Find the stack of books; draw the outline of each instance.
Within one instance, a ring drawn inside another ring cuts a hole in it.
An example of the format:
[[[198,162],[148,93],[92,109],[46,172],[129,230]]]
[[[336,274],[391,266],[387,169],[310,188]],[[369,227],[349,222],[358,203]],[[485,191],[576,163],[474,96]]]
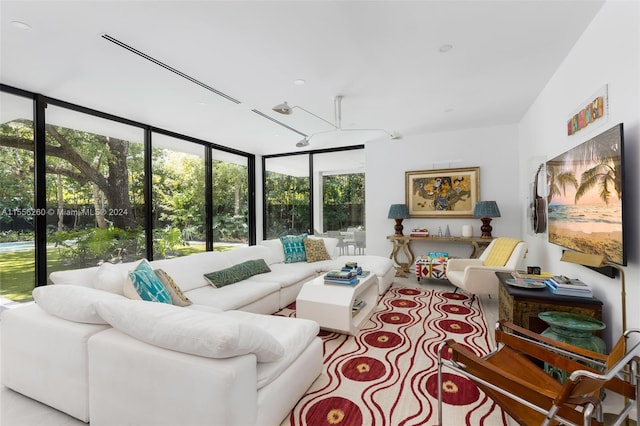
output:
[[[585,283],[578,279],[573,279],[562,276],[553,276],[546,279],[545,283],[552,293],[557,295],[570,296],[589,298],[593,297],[592,291]]]
[[[350,285],[352,286],[358,283],[358,278],[356,270],[343,271],[345,270],[331,270],[326,273],[324,277],[324,283],[329,284]]]
[[[346,272],[351,271],[355,271],[357,275],[362,275],[363,272],[361,266],[358,266],[357,262],[347,262],[342,268],[341,270]]]
[[[427,237],[429,236],[429,232],[428,229],[424,228],[415,228],[411,230],[410,236],[413,237]]]

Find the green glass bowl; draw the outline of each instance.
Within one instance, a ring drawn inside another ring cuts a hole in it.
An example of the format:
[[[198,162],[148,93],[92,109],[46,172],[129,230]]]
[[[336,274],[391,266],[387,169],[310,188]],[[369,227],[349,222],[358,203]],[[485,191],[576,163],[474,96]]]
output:
[[[574,331],[592,332],[602,330],[606,328],[606,325],[602,322],[594,318],[582,315],[566,312],[549,311],[549,312],[538,313],[538,317],[550,326]]]

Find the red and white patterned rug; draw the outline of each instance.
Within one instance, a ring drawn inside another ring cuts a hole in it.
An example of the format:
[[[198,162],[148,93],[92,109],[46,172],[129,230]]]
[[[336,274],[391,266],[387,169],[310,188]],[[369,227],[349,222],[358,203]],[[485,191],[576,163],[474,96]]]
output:
[[[281,425],[377,425],[400,426],[437,424],[437,347],[444,339],[453,338],[479,355],[488,354],[491,344],[489,334],[482,306],[477,299],[471,306],[468,296],[450,291],[421,288],[393,287],[379,300],[375,313],[356,337],[321,331],[324,347],[323,372]],[[451,372],[445,372],[443,384],[444,391],[443,422],[446,426],[507,425],[506,415],[496,404],[467,379]],[[295,303],[278,314],[295,317]]]

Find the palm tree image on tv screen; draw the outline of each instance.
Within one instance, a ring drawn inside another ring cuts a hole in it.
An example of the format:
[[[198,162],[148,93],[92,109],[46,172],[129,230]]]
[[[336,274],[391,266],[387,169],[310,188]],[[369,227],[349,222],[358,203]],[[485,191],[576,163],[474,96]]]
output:
[[[624,184],[623,155],[623,125],[621,123],[546,162],[548,191],[547,199],[548,209],[548,229],[549,241],[569,249],[584,253],[604,255],[611,262],[622,265],[626,264],[623,239],[623,188]]]

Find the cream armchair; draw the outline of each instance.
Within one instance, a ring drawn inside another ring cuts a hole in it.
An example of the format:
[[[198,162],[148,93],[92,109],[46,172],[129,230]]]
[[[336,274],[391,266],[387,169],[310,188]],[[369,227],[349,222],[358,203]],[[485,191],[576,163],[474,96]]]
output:
[[[494,272],[510,272],[518,269],[527,252],[527,246],[525,242],[506,238],[495,238],[478,259],[449,259],[447,265],[447,279],[458,288],[470,293],[474,296],[478,294],[497,294],[499,281]],[[509,255],[509,248],[512,248]]]

